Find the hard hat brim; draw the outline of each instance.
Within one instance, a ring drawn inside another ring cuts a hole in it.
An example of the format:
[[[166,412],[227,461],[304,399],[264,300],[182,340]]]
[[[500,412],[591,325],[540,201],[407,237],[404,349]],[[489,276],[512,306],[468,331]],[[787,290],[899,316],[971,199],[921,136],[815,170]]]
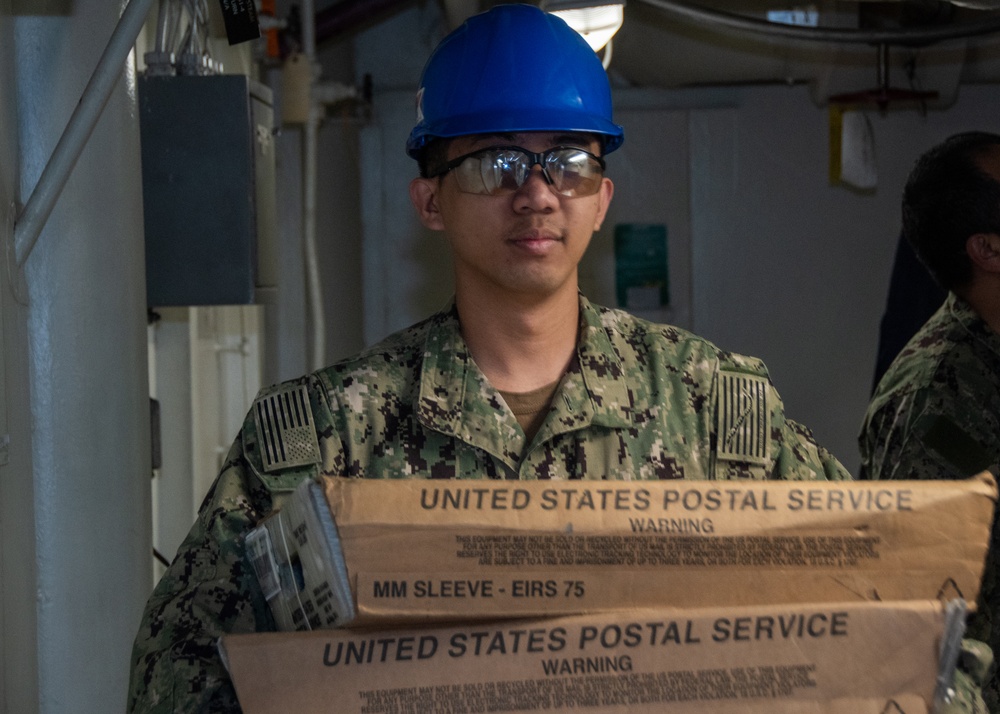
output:
[[[418,158],[423,148],[433,139],[474,135],[531,132],[577,132],[597,135],[602,142],[603,153],[607,154],[620,147],[625,136],[622,127],[599,116],[586,116],[577,111],[549,111],[541,115],[536,111],[511,110],[492,111],[479,114],[454,116],[414,129],[407,143],[407,153],[414,158]]]

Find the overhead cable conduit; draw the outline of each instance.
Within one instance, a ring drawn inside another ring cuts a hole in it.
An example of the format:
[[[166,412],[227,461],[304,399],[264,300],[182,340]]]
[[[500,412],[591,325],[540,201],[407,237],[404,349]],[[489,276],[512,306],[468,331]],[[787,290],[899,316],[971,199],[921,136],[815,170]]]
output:
[[[989,19],[973,23],[966,23],[928,28],[900,30],[875,30],[811,27],[778,23],[700,7],[673,0],[639,0],[644,3],[670,14],[699,24],[725,28],[737,31],[781,37],[792,40],[837,43],[873,44],[929,44],[946,40],[989,34],[1000,31],[1000,16],[992,15]]]

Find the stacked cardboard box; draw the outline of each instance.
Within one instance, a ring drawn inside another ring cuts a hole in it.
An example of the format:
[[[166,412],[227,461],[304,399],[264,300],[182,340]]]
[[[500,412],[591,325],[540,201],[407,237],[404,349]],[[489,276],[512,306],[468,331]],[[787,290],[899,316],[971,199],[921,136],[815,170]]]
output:
[[[941,646],[959,636],[961,617],[948,617],[943,601],[976,601],[997,490],[991,476],[966,481],[868,483],[800,482],[475,482],[326,480],[302,485],[280,515],[263,522],[247,543],[280,629],[297,630],[350,626],[356,629],[224,638],[223,645],[246,711],[267,711],[267,693],[284,681],[302,697],[337,698],[337,711],[376,712],[441,711],[659,711],[667,701],[677,711],[751,711],[882,712],[891,701],[905,712],[928,710],[942,663]],[[282,663],[269,677],[261,662]]]

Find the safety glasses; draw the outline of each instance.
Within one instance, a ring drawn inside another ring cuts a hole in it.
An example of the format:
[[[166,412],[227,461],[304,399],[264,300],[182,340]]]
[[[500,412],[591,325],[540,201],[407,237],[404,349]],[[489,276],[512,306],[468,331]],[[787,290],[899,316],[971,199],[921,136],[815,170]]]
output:
[[[453,159],[436,171],[430,174],[431,179],[453,171],[460,189],[467,193],[496,196],[510,194],[518,190],[527,180],[533,167],[540,164],[543,178],[559,194],[569,197],[579,197],[593,195],[599,190],[605,167],[604,159],[578,147],[560,146],[538,153],[516,146],[496,146],[478,150]]]

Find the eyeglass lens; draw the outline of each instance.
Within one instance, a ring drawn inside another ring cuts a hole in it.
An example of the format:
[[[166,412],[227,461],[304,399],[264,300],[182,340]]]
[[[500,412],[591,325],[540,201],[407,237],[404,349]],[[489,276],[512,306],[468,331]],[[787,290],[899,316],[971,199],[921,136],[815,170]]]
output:
[[[449,163],[449,168],[454,169],[459,188],[464,192],[489,195],[495,195],[512,193],[525,183],[535,163],[540,163],[546,179],[558,193],[570,197],[593,195],[599,190],[603,173],[603,162],[597,157],[577,147],[556,147],[540,154],[535,154],[520,147],[492,147],[468,154]]]

